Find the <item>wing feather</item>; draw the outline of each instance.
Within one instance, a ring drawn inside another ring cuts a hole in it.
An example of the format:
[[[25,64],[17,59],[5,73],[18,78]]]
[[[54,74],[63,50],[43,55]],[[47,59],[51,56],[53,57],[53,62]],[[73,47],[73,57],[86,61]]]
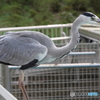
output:
[[[3,35],[5,36],[0,36],[0,61],[3,62],[15,65],[23,65],[28,63],[35,59],[39,59],[37,60],[40,61],[46,56],[47,52],[47,48],[43,45],[40,44],[37,40],[27,37],[22,37],[16,36],[16,37],[12,35]]]
[[[55,46],[54,42],[50,39],[51,38],[46,35],[40,32],[36,31],[21,31],[13,32],[14,31],[5,33],[7,35],[11,35],[12,36],[13,35],[15,37],[29,37],[36,40],[40,43],[48,48],[48,51],[50,47],[55,47]],[[26,41],[26,40],[25,39],[25,41]]]

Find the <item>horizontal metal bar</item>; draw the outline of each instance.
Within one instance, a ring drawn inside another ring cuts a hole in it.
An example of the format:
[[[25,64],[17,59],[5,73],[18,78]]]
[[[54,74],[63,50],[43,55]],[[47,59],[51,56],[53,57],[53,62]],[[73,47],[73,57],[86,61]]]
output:
[[[100,63],[93,63],[95,64],[89,63],[81,63],[77,64],[56,64],[58,65],[52,64],[43,64],[37,67],[33,67],[34,69],[45,68],[75,68],[88,67],[100,67]],[[18,69],[20,67],[18,66],[7,66],[11,69]]]
[[[69,55],[92,55],[96,54],[96,52],[70,52]]]
[[[16,27],[4,28],[0,28],[0,31],[11,31],[18,30],[22,30],[35,29],[43,29],[52,28],[56,28],[67,27],[71,27],[72,25],[72,23],[68,23],[70,24],[60,24],[50,25],[46,25],[36,26],[32,26],[20,27]]]
[[[35,26],[31,26],[19,27],[14,27],[4,28],[0,28],[0,31],[12,31],[23,30],[36,29],[43,29],[56,28],[69,27],[73,26],[72,25],[72,23],[68,23],[70,24],[62,24],[48,25]],[[91,28],[87,28],[89,29],[81,27],[79,31],[80,32],[82,36],[95,40],[100,41],[100,37],[99,39],[100,35],[100,34],[97,33],[99,32],[93,31],[93,28],[91,32]],[[99,29],[100,31],[100,28],[98,28]],[[57,39],[52,39],[55,40]],[[94,29],[95,31],[95,28]]]
[[[57,40],[67,40],[72,38],[70,37],[54,37],[56,38],[52,38],[50,39],[54,41]]]

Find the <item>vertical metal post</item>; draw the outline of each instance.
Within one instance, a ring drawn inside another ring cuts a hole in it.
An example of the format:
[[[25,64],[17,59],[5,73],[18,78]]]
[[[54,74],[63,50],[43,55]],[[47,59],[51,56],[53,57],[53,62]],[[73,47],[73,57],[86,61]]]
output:
[[[62,36],[63,28],[64,27],[60,27],[60,36]]]
[[[3,72],[4,76],[3,74],[4,78],[4,86],[10,93],[10,72],[8,71],[10,71],[8,67],[9,66],[3,65],[2,65],[4,69]]]
[[[100,46],[98,49],[97,56],[96,54],[97,58],[97,63],[100,63]]]
[[[0,84],[3,84],[2,80],[3,82],[2,78],[3,80],[2,75],[2,65],[0,63]]]
[[[100,95],[100,66],[99,68],[99,72],[98,75],[99,73],[98,84],[99,85],[98,88],[99,86],[98,92]],[[98,100],[100,99],[100,96],[98,96]]]

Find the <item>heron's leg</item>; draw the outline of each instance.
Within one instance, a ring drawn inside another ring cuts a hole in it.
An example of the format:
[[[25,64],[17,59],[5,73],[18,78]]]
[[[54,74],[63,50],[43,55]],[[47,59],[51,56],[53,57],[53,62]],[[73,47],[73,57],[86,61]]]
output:
[[[29,100],[29,97],[27,93],[26,92],[25,86],[24,83],[24,78],[25,70],[21,70],[21,74],[19,78],[19,86],[22,91],[23,97],[24,95],[24,100]]]

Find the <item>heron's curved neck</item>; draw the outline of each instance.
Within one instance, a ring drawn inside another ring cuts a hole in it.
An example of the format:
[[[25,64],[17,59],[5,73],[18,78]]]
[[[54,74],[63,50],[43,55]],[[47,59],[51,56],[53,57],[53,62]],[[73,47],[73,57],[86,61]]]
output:
[[[61,58],[66,55],[70,52],[74,50],[79,42],[80,36],[78,32],[79,27],[82,25],[82,20],[81,22],[80,18],[77,18],[74,22],[71,28],[71,39],[69,43],[65,46],[58,48],[57,47],[58,51],[58,54],[56,54],[62,56],[61,57]],[[60,55],[60,54],[61,54],[62,55]]]

